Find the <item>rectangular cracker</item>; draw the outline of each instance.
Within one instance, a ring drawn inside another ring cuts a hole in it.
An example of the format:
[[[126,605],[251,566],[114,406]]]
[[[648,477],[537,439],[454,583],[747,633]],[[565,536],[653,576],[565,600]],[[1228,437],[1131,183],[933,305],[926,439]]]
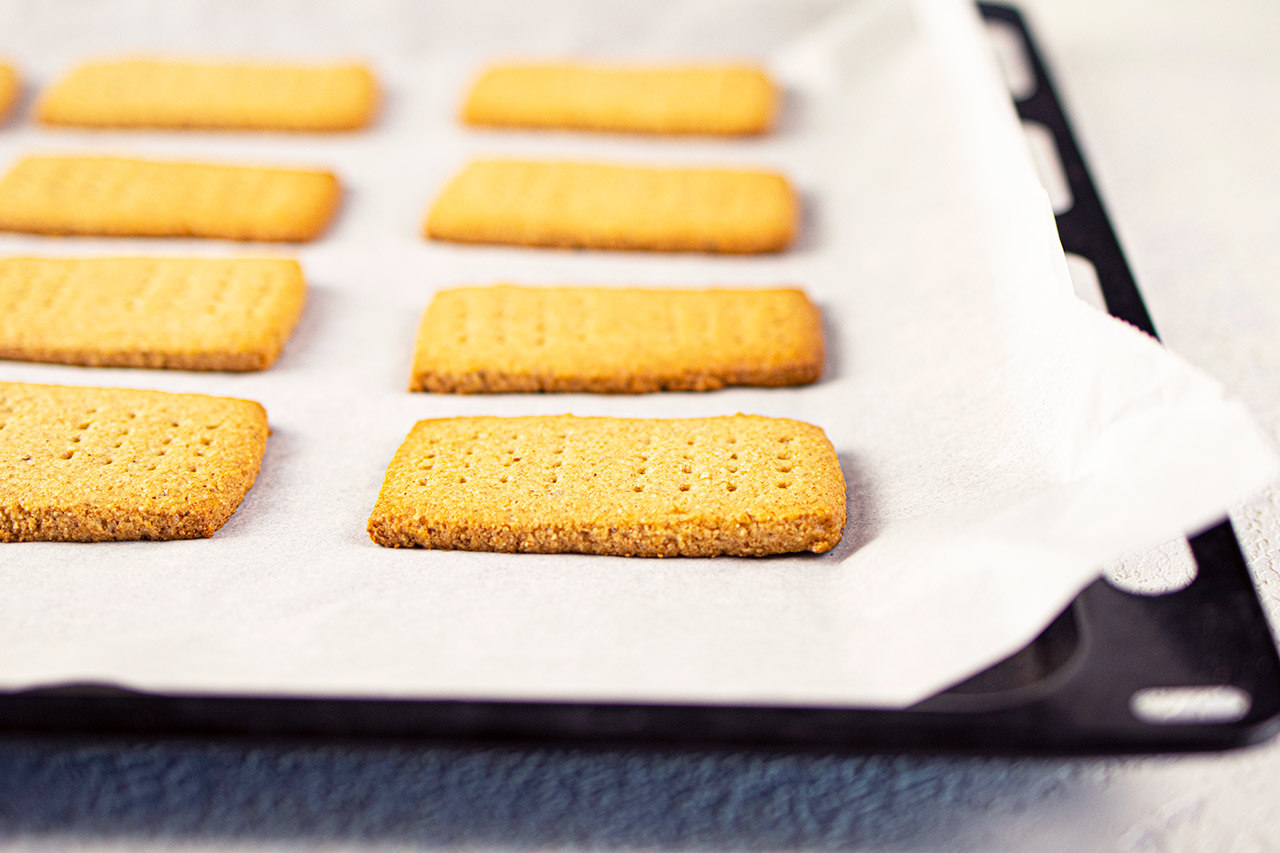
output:
[[[820,312],[800,289],[664,289],[569,287],[532,288],[498,285],[447,290],[437,293],[424,315],[417,336],[410,390],[440,392],[571,392],[638,393],[668,390],[705,391],[732,385],[779,386],[812,383],[820,377],[825,357]]]
[[[234,513],[257,476],[268,434],[266,414],[258,403],[245,400],[144,390],[58,386],[0,382],[0,542],[180,539],[212,536]]]
[[[661,134],[756,135],[771,129],[779,100],[776,86],[762,67],[733,64],[648,68],[598,64],[552,63],[514,63],[488,68],[471,87],[463,108],[463,118],[468,124],[506,127],[555,128]]]
[[[756,556],[807,550],[822,553],[839,543],[845,521],[845,486],[836,453],[821,428],[794,420],[749,416],[673,419],[582,418],[566,415],[516,418],[470,417],[418,421],[392,460],[367,528],[373,542],[384,546],[542,553],[576,552],[625,556]]]
[[[748,253],[781,251],[791,242],[797,225],[798,205],[794,190],[785,178],[775,173],[721,169],[653,168],[576,162],[479,160],[470,164],[446,186],[430,210],[424,230],[429,238],[459,242],[512,244],[533,246]]]
[[[35,113],[43,124],[101,128],[162,128],[255,129],[300,131],[337,131],[364,127],[370,123],[378,103],[378,85],[369,68],[359,64],[300,65],[145,58],[130,58],[82,63],[43,94]]]
[[[305,282],[297,261],[278,259],[132,258],[0,258],[0,358],[81,365],[243,371],[264,369],[276,360],[297,320],[305,298]]]
[[[271,241],[309,241],[320,235],[335,213],[341,196],[337,178],[329,172],[91,156],[32,156],[22,158],[0,181],[0,230],[53,234],[136,236],[179,236]]]
[[[0,123],[5,120],[9,112],[17,101],[21,89],[21,85],[19,76],[14,68],[4,63],[0,63]]]

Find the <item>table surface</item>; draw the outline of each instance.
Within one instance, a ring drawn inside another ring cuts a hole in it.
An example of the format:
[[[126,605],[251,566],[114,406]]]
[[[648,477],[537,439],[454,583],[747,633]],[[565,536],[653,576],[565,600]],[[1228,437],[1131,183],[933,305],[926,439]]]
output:
[[[1021,760],[428,748],[359,744],[272,746],[196,742],[138,743],[23,739],[0,741],[0,848],[57,850],[543,848],[579,847],[769,849],[812,848],[922,850],[1265,850],[1280,847],[1280,742],[1224,756],[1089,760]],[[1273,237],[1280,185],[1280,53],[1280,5],[1268,0],[1208,4],[1195,0],[1021,0],[1054,74],[1156,324],[1168,346],[1213,374],[1250,407],[1270,435],[1280,439],[1280,286],[1280,242]],[[1272,543],[1280,540],[1280,488],[1274,487],[1231,513],[1274,625],[1280,624],[1280,572]],[[1115,573],[1154,581],[1177,570],[1167,550],[1119,560]]]

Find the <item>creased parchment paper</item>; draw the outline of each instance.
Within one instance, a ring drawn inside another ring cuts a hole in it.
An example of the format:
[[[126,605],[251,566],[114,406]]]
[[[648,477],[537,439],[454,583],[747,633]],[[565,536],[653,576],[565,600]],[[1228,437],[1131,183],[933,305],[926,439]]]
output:
[[[166,543],[4,545],[0,550],[0,685],[8,689],[81,680],[180,692],[902,705],[926,696],[1024,645],[1113,556],[1198,528],[1275,475],[1275,460],[1243,409],[1203,374],[1073,296],[1050,212],[974,12],[959,0],[863,0],[801,28],[776,10],[748,7],[717,38],[700,39],[699,6],[635,27],[638,6],[620,5],[615,21],[591,4],[515,23],[483,3],[471,17],[454,8],[443,33],[409,4],[167,4],[151,29],[112,19],[58,38],[34,3],[8,13],[9,53],[40,83],[83,55],[166,48],[252,55],[370,55],[388,89],[383,119],[374,131],[337,137],[50,131],[19,120],[0,132],[3,165],[25,151],[87,151],[333,167],[343,176],[348,196],[337,226],[322,241],[296,249],[313,287],[304,317],[280,364],[261,375],[223,375],[0,364],[3,380],[144,387],[248,397],[266,405],[274,429],[260,478],[237,514],[212,540]],[[467,414],[708,415],[741,412],[802,418],[823,426],[840,454],[851,507],[844,542],[830,554],[763,559],[657,560],[383,550],[363,532],[388,460],[415,419]],[[574,395],[459,397],[405,393],[416,321],[436,288],[504,280],[522,283],[804,285],[824,310],[831,342],[827,377],[811,388],[621,397]],[[804,194],[805,217],[796,249],[775,257],[713,257],[466,247],[426,243],[417,234],[428,200],[468,157],[494,154],[771,167],[788,172]],[[464,130],[453,119],[462,88],[483,61],[496,55],[719,56],[759,50],[789,91],[779,133],[757,141],[669,140]],[[2,235],[2,254],[290,254],[289,248],[155,240],[55,239]],[[141,16],[161,8],[138,0],[116,6]]]

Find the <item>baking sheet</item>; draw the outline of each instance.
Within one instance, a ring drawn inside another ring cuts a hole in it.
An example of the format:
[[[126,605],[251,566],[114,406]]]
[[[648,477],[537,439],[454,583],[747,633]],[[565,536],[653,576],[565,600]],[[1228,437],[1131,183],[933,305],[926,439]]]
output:
[[[9,12],[7,52],[40,81],[86,54],[161,47],[249,54],[372,55],[389,94],[377,129],[340,137],[44,131],[24,121],[0,130],[0,163],[29,151],[91,151],[334,167],[348,194],[338,223],[322,241],[295,249],[313,285],[305,315],[281,362],[265,374],[232,376],[0,363],[0,379],[156,388],[250,397],[266,405],[274,430],[259,480],[234,518],[212,540],[166,543],[5,545],[0,551],[0,686],[92,681],[179,692],[900,705],[910,703],[1022,646],[1113,556],[1198,527],[1275,475],[1275,459],[1243,410],[1208,379],[1136,332],[1074,299],[1048,207],[972,10],[957,0],[863,1],[835,10],[782,4],[737,11],[712,41],[705,32],[731,10],[716,4],[621,4],[608,15],[570,4],[535,21],[486,3],[435,18],[405,4],[311,4],[300,18],[292,3],[169,6],[153,28],[130,27],[157,10],[132,0],[116,16],[60,35],[35,7]],[[846,540],[830,554],[761,559],[659,560],[382,550],[363,531],[387,462],[415,419],[469,414],[712,415],[739,411],[801,418],[823,425],[838,450],[850,492]],[[804,285],[825,311],[831,344],[827,378],[810,388],[618,397],[576,395],[453,397],[405,393],[416,321],[436,288],[506,280],[520,283]],[[705,257],[467,247],[422,242],[417,230],[430,197],[468,157],[494,154],[760,166],[785,170],[804,194],[805,217],[796,249],[777,257]],[[463,130],[452,119],[461,90],[480,62],[495,55],[568,52],[632,57],[761,53],[789,89],[780,132],[759,141],[661,140]],[[0,235],[3,254],[281,254],[281,248],[191,241],[60,239]]]

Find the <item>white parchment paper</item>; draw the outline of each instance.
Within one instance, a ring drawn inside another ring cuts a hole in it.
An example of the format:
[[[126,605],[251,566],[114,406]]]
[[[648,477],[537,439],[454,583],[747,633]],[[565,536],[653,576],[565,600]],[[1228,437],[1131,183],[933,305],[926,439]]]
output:
[[[337,137],[48,131],[21,119],[0,130],[0,162],[30,151],[85,151],[333,167],[348,193],[339,221],[322,241],[295,249],[192,241],[61,239],[0,235],[0,254],[297,254],[313,287],[303,321],[279,364],[263,374],[217,375],[0,363],[2,380],[159,388],[246,397],[265,404],[274,429],[260,478],[234,518],[211,540],[165,543],[3,545],[0,558],[0,687],[97,680],[139,689],[213,693],[899,704],[919,699],[1021,647],[1116,555],[1196,529],[1273,477],[1277,464],[1245,412],[1204,375],[1073,296],[1052,219],[974,12],[959,0],[862,0],[814,22],[792,20],[776,6],[720,8],[733,22],[714,28],[716,5],[622,5],[612,18],[590,3],[532,20],[488,3],[433,18],[411,4],[160,4],[129,0],[122,15],[59,32],[34,6],[8,13],[5,48],[40,83],[82,55],[153,49],[309,56],[364,54],[377,65],[388,95],[377,129]],[[657,560],[383,550],[363,532],[388,460],[416,418],[471,414],[708,415],[743,412],[803,418],[823,426],[838,450],[850,492],[846,540],[830,554],[763,559]],[[405,393],[415,325],[435,289],[494,281],[636,285],[804,285],[826,313],[830,348],[827,377],[809,388],[617,397],[574,395],[459,397]],[[716,257],[465,247],[423,242],[417,230],[431,196],[470,156],[499,155],[762,166],[787,172],[805,196],[805,217],[795,250],[775,257]],[[464,130],[453,119],[466,80],[487,57],[571,53],[631,57],[761,55],[789,90],[780,131],[757,141],[671,140]]]

